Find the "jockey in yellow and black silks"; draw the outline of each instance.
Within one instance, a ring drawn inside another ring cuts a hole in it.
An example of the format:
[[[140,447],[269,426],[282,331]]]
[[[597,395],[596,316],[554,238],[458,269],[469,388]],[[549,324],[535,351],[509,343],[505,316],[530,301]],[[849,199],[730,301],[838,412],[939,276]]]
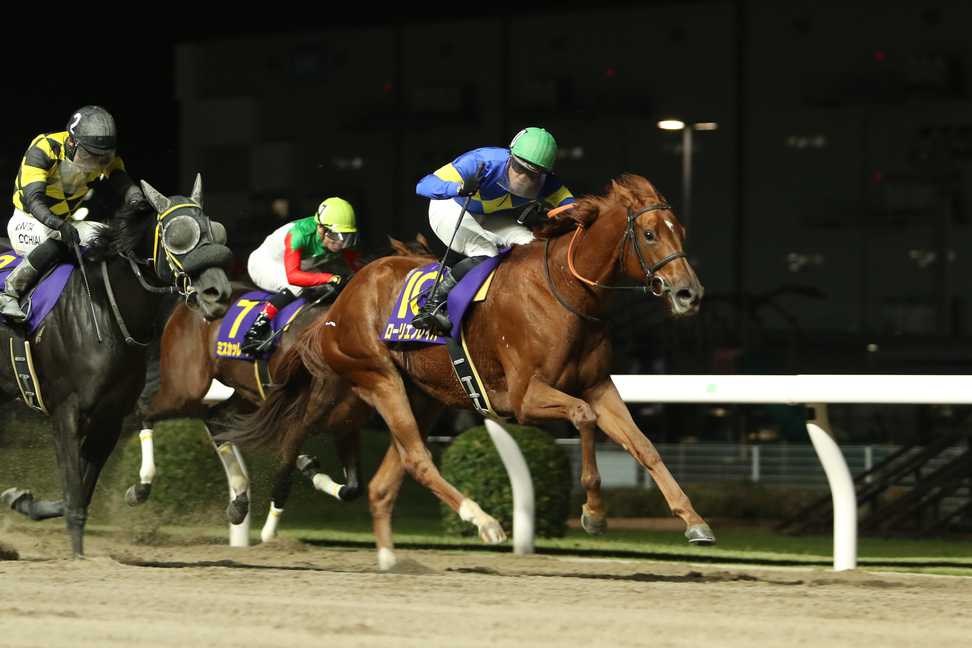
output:
[[[71,246],[87,242],[97,234],[100,224],[73,220],[93,181],[104,178],[129,207],[140,209],[148,205],[141,191],[127,174],[121,158],[116,156],[117,136],[114,119],[105,109],[98,106],[85,106],[72,113],[65,131],[37,135],[31,142],[22,160],[15,182],[13,198],[14,210],[6,229],[14,251],[26,257],[7,278],[0,299],[0,314],[15,322],[23,321],[27,316],[18,303],[45,272],[58,262],[72,259]]]

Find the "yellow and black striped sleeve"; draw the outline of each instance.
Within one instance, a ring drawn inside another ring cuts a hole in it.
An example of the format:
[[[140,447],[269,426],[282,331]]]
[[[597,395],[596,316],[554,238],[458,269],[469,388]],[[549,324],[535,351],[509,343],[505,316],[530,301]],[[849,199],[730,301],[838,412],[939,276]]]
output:
[[[24,156],[16,179],[17,191],[23,210],[27,212],[49,227],[55,228],[60,225],[61,219],[55,217],[50,208],[49,201],[46,195],[49,173],[59,157],[61,143],[44,135],[40,135],[33,140]]]

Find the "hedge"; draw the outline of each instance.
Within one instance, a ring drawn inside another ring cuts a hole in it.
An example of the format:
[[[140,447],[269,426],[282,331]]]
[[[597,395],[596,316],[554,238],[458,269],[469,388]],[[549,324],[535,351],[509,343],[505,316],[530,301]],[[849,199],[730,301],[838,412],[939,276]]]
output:
[[[477,502],[483,510],[497,519],[509,535],[512,531],[512,492],[508,477],[499,455],[483,425],[466,430],[444,451],[442,458],[442,475],[464,494]],[[566,533],[571,487],[571,470],[568,455],[546,432],[538,428],[508,424],[504,426],[520,447],[532,476],[535,496],[536,534],[542,537],[561,537]],[[475,535],[477,531],[474,526],[461,520],[452,510],[443,505],[441,509],[445,533],[456,535]]]

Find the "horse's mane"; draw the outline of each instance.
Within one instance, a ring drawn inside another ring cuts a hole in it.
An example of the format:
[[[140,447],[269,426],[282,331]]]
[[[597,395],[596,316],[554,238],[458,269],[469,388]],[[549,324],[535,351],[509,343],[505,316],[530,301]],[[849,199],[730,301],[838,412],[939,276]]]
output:
[[[595,222],[599,214],[611,207],[619,204],[626,208],[635,208],[648,199],[665,200],[647,178],[634,174],[626,173],[613,180],[606,188],[604,196],[586,195],[577,198],[574,208],[565,211],[534,228],[534,235],[541,239],[553,238],[574,230],[579,225],[586,228]]]
[[[419,232],[413,242],[404,242],[389,236],[389,242],[395,256],[416,257],[427,257],[434,258],[434,255],[425,236]]]
[[[87,257],[92,260],[98,262],[112,256],[129,253],[140,245],[144,239],[147,228],[154,223],[154,210],[135,211],[124,205],[117,210],[107,224],[88,244]]]

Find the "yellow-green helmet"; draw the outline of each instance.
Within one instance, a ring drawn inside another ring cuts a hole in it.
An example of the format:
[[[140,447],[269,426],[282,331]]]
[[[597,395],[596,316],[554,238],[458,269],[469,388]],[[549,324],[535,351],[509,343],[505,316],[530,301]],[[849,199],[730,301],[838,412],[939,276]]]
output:
[[[330,197],[322,201],[317,209],[316,222],[334,232],[345,233],[357,233],[355,213],[350,203],[340,197]]]

